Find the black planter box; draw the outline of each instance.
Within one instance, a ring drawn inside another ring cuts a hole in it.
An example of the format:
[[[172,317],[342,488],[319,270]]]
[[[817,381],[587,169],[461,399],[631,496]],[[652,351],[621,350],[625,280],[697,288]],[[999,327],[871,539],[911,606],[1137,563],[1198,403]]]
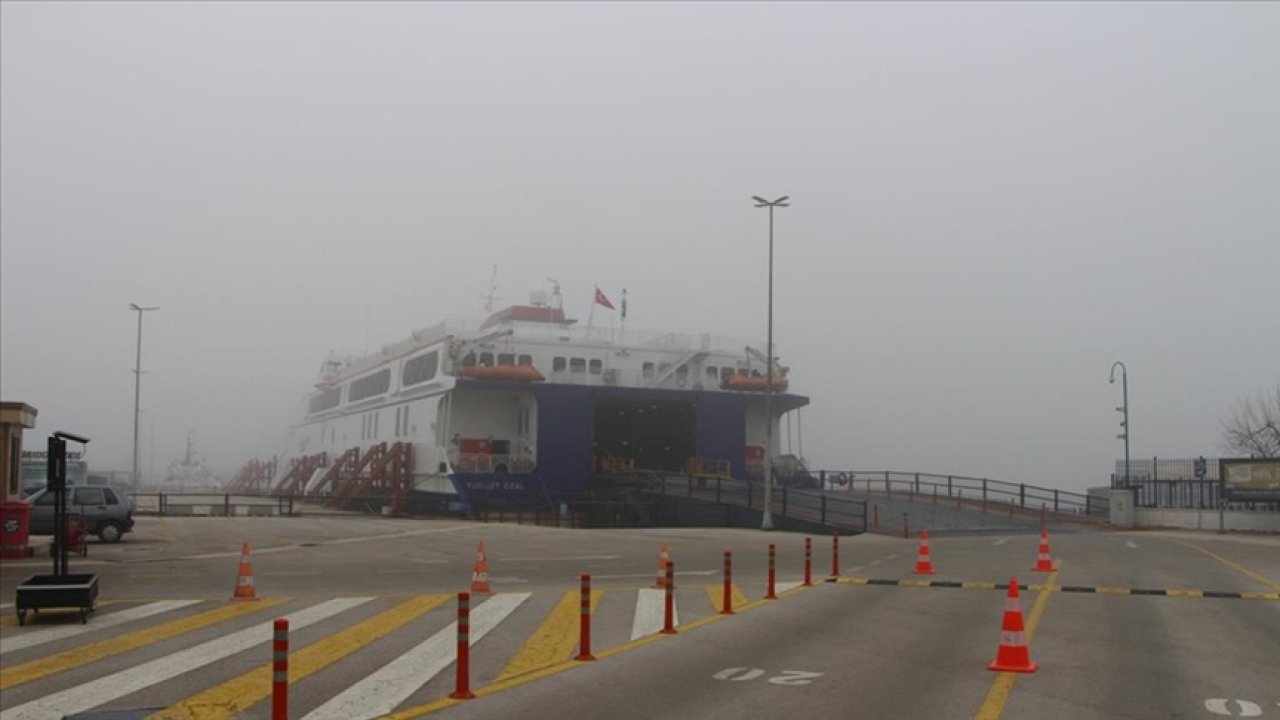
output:
[[[97,575],[91,574],[67,574],[65,575],[35,575],[17,586],[15,607],[20,625],[24,625],[27,610],[31,610],[37,613],[42,609],[57,608],[79,608],[82,623],[86,623],[88,614],[94,611],[95,602],[99,592]]]

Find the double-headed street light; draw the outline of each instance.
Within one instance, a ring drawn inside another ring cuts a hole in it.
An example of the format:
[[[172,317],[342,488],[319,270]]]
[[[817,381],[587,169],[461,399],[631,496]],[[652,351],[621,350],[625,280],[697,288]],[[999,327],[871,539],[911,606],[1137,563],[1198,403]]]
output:
[[[133,442],[133,458],[132,473],[133,491],[137,492],[140,486],[139,467],[139,432],[140,398],[141,358],[142,318],[144,312],[159,310],[159,306],[143,307],[131,302],[129,306],[130,310],[138,312],[137,346],[135,370],[135,404]]]
[[[1120,424],[1124,431],[1116,437],[1124,441],[1125,466],[1124,473],[1124,488],[1130,488],[1130,481],[1129,422],[1127,392],[1127,369],[1123,362],[1117,360],[1111,367],[1109,383],[1114,385],[1115,377],[1115,370],[1117,366],[1121,369],[1122,385],[1122,406],[1115,409],[1122,414],[1122,420]]]
[[[770,508],[771,498],[773,453],[772,448],[772,407],[774,356],[772,339],[773,335],[773,246],[774,208],[789,207],[787,201],[790,196],[782,196],[770,202],[759,196],[753,196],[756,208],[769,208],[768,279],[768,310],[766,360],[766,390],[765,399],[766,433],[764,473],[764,505],[761,530],[773,530],[773,523]]]

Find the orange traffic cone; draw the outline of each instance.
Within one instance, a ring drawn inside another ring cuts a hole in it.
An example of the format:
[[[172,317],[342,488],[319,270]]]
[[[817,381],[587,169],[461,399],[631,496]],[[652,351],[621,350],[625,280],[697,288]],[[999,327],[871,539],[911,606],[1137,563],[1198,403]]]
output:
[[[920,544],[916,566],[914,572],[916,574],[935,574],[931,561],[929,541],[927,531],[921,531],[920,536]]]
[[[477,558],[474,565],[473,576],[470,585],[470,592],[473,594],[483,594],[491,592],[487,569],[487,562],[484,541],[479,541],[477,549]]]
[[[250,600],[257,599],[249,556],[250,552],[250,545],[245,541],[242,545],[242,556],[239,565],[237,583],[233,595],[233,599],[243,599]]]
[[[660,554],[656,576],[655,588],[664,589],[666,586],[666,579],[667,575],[666,570],[667,566],[671,562],[668,550],[667,544],[663,543],[661,546]]]
[[[1018,583],[1016,578],[1011,578],[1003,617],[1001,637],[996,660],[988,665],[988,669],[994,671],[1033,673],[1038,669],[1038,665],[1030,661],[1028,648],[1026,642],[1022,613],[1020,605]]]
[[[1036,565],[1031,569],[1036,572],[1054,572],[1047,535],[1047,530],[1042,528],[1037,561]]]

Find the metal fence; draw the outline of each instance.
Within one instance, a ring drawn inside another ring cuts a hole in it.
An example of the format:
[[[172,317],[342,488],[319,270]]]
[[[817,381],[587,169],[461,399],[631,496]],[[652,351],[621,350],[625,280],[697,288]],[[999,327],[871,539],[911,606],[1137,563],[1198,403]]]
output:
[[[1221,500],[1221,483],[1218,479],[1176,478],[1166,478],[1132,475],[1128,485],[1135,494],[1134,506],[1144,508],[1197,509],[1217,509]],[[1263,511],[1280,511],[1280,503],[1270,502],[1248,502],[1235,501],[1226,503],[1227,510]],[[1125,488],[1125,477],[1121,475],[1112,475],[1111,482],[1113,488]]]

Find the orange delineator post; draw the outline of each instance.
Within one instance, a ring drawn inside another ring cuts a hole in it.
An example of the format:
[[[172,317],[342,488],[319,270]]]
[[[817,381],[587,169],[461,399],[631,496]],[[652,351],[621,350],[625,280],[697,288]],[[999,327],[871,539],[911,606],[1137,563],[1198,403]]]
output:
[[[731,551],[724,551],[723,591],[721,615],[730,615],[735,614],[732,605],[732,590]]]
[[[776,562],[776,547],[773,543],[768,545],[768,562],[767,591],[764,599],[776,599],[775,586],[776,576],[775,572]]]
[[[839,571],[839,537],[838,532],[833,532],[832,553],[832,567],[831,576],[837,578],[840,576]]]
[[[1047,534],[1047,530],[1042,528],[1037,561],[1036,565],[1031,570],[1035,572],[1052,572],[1054,571]]]
[[[279,618],[274,621],[273,630],[273,659],[272,664],[273,670],[272,689],[271,720],[288,720],[288,640],[289,622],[287,618]]]
[[[455,691],[449,695],[449,698],[463,700],[474,699],[475,695],[469,690],[469,638],[470,596],[469,592],[459,592],[458,597],[456,680]]]
[[[245,542],[242,545],[242,554],[238,571],[237,584],[233,593],[233,599],[256,599],[256,594],[252,572],[251,564],[249,559],[250,549],[249,543]]]
[[[477,547],[477,558],[474,566],[473,575],[470,585],[470,592],[474,594],[486,594],[491,592],[491,588],[488,576],[487,567],[487,557],[484,542],[480,541]]]
[[[591,652],[590,628],[591,606],[590,574],[584,572],[580,577],[581,582],[580,601],[580,646],[579,653],[574,659],[580,661],[592,661],[596,659]]]
[[[1032,673],[1038,669],[1038,665],[1030,661],[1026,641],[1022,614],[1020,606],[1018,581],[1016,577],[1010,579],[1002,625],[1001,638],[996,659],[987,666],[991,671]]]
[[[931,555],[927,529],[920,532],[920,544],[916,566],[914,572],[916,574],[934,574],[934,570],[931,561]]]
[[[804,578],[802,586],[808,587],[812,587],[811,564],[812,542],[810,537],[805,537],[805,544],[804,569]]]
[[[664,587],[667,579],[666,566],[671,562],[667,544],[663,543],[660,550],[660,554],[655,583],[654,587],[660,589]]]
[[[674,624],[674,564],[671,560],[666,563],[666,580],[664,606],[664,626],[660,634],[677,634]]]

